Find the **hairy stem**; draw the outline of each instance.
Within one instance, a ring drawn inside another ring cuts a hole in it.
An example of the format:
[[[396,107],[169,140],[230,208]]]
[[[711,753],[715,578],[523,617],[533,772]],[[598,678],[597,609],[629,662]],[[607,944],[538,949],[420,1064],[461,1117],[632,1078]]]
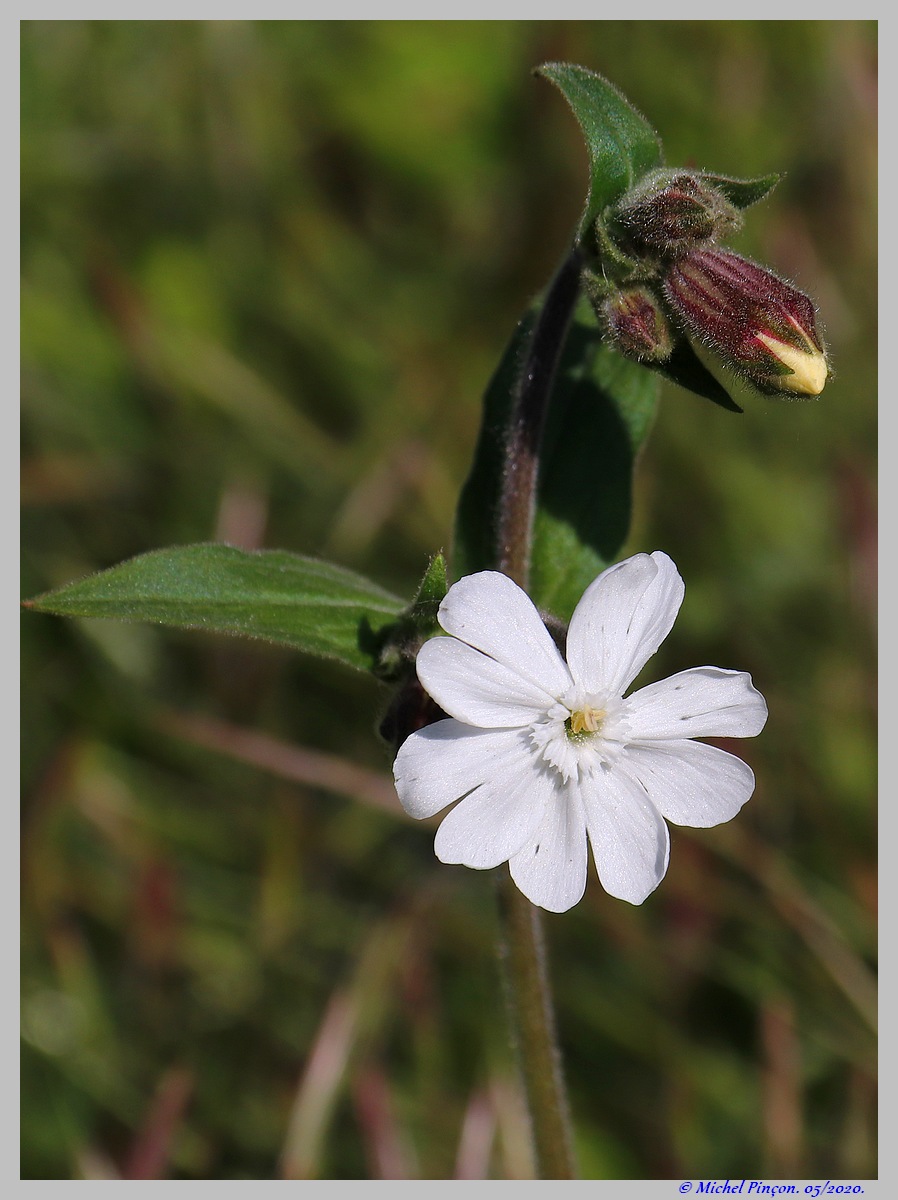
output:
[[[509,1007],[530,1113],[538,1178],[548,1179],[576,1179],[568,1107],[557,1040],[540,911],[518,890],[505,867],[500,880],[500,913],[504,936],[503,958]],[[528,584],[541,443],[548,407],[560,357],[579,292],[581,261],[575,247],[563,262],[550,285],[533,330],[509,422],[499,509],[497,567],[526,590]]]
[[[549,401],[560,357],[580,288],[581,261],[579,252],[575,246],[559,268],[549,288],[533,329],[525,363],[520,375],[508,427],[504,467],[499,505],[497,567],[524,589],[528,588],[532,533],[541,443]]]
[[[577,1178],[573,1152],[570,1117],[556,1032],[552,999],[548,980],[541,913],[516,887],[507,869],[503,868],[499,881],[499,908],[505,941],[502,950],[507,996],[529,1110],[537,1178],[571,1180]]]

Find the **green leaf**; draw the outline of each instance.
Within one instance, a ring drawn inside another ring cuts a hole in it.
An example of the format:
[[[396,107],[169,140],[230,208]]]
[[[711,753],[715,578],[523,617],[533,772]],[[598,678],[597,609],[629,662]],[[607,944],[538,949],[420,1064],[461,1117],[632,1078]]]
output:
[[[335,565],[282,551],[246,551],[220,544],[197,544],[153,551],[24,603],[29,609],[58,615],[144,621],[267,640],[363,669],[373,668],[386,631],[405,606],[403,602],[367,579]]]
[[[591,225],[606,206],[619,198],[650,170],[664,161],[659,137],[646,120],[613,85],[601,76],[583,67],[571,64],[551,62],[536,68],[535,73],[549,80],[560,89],[580,125],[588,149],[590,182],[587,203],[577,233],[578,241],[587,238]]]
[[[588,300],[580,300],[562,356],[545,429],[534,526],[530,594],[538,606],[563,621],[568,620],[585,587],[607,566],[616,560],[629,531],[632,503],[632,481],[635,458],[653,420],[659,387],[657,377],[602,343]],[[452,564],[454,578],[495,566],[496,515],[503,465],[503,446],[513,391],[535,317],[535,309],[520,323],[485,395],[483,421],[471,472],[462,491],[457,514]]]
[[[732,205],[740,209],[749,207],[767,196],[781,179],[781,175],[776,173],[750,180],[741,180],[701,171],[701,178],[720,191]]]

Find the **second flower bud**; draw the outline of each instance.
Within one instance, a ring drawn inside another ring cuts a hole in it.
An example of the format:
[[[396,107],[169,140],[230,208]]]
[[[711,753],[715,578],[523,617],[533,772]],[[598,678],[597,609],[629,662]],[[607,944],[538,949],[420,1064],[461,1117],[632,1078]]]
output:
[[[668,358],[673,346],[673,335],[668,321],[657,299],[647,286],[633,286],[614,293],[595,305],[597,314],[609,340],[625,357],[652,363],[662,362]]]

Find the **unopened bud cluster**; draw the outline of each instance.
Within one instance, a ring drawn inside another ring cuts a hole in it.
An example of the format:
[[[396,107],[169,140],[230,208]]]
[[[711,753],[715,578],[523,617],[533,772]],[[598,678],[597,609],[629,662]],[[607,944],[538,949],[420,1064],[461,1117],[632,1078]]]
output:
[[[603,272],[587,275],[587,289],[607,338],[625,357],[662,369],[684,337],[694,348],[703,347],[764,393],[815,396],[821,392],[830,373],[824,346],[817,328],[814,305],[807,296],[765,268],[717,245],[719,240],[740,227],[742,207],[758,198],[760,185],[752,192],[753,181],[740,182],[696,172],[664,169],[652,172],[597,221],[596,236]]]
[[[622,249],[638,256],[655,255],[661,258],[673,258],[702,242],[714,241],[738,229],[742,219],[738,209],[699,173],[663,171],[652,172],[624,197],[610,217],[612,234]]]

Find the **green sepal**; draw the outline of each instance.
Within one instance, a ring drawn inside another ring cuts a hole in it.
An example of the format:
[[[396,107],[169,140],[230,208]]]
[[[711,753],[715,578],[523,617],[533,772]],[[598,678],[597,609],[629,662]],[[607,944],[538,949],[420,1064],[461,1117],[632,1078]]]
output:
[[[783,176],[777,172],[766,176],[748,180],[742,180],[703,171],[698,173],[702,179],[721,192],[728,201],[737,208],[744,209],[767,197]]]
[[[430,561],[409,611],[410,619],[414,621],[416,627],[428,633],[437,627],[437,613],[440,605],[448,590],[448,572],[446,558],[442,552],[438,552]]]
[[[592,246],[597,262],[597,270],[584,269],[584,278],[593,295],[611,294],[626,283],[653,279],[656,272],[655,263],[628,255],[611,236],[608,227],[608,213],[604,213],[593,222],[591,232]]]
[[[395,623],[385,633],[381,650],[374,672],[382,680],[392,682],[400,681],[410,674],[420,645],[440,631],[437,615],[440,605],[448,590],[447,562],[443,553],[439,552],[430,561],[412,603],[400,613]]]
[[[537,67],[534,73],[547,79],[559,88],[571,108],[585,138],[589,159],[589,190],[585,207],[577,232],[577,239],[593,250],[591,227],[603,209],[624,194],[645,174],[663,161],[661,144],[657,134],[647,121],[611,83],[596,73],[575,64],[551,62]]]
[[[195,544],[152,551],[24,603],[27,608],[56,615],[152,622],[175,627],[261,639],[341,662],[357,669],[374,670],[386,633],[403,609],[403,601],[361,576],[336,565],[282,551],[268,550],[251,552],[220,544]]]
[[[662,363],[646,362],[644,367],[657,371],[660,375],[681,387],[711,401],[729,411],[739,413],[744,411],[733,399],[727,390],[704,365],[687,339],[681,337],[676,340],[670,356]]]
[[[530,593],[538,607],[566,622],[585,588],[603,569],[615,561],[628,534],[632,507],[632,478],[636,456],[654,417],[659,385],[655,375],[603,344],[589,300],[581,297],[563,350],[544,433],[534,520]],[[496,524],[502,472],[504,440],[513,394],[536,314],[534,309],[520,323],[486,392],[482,424],[471,471],[462,490],[456,520],[451,572],[455,578],[495,566]]]

